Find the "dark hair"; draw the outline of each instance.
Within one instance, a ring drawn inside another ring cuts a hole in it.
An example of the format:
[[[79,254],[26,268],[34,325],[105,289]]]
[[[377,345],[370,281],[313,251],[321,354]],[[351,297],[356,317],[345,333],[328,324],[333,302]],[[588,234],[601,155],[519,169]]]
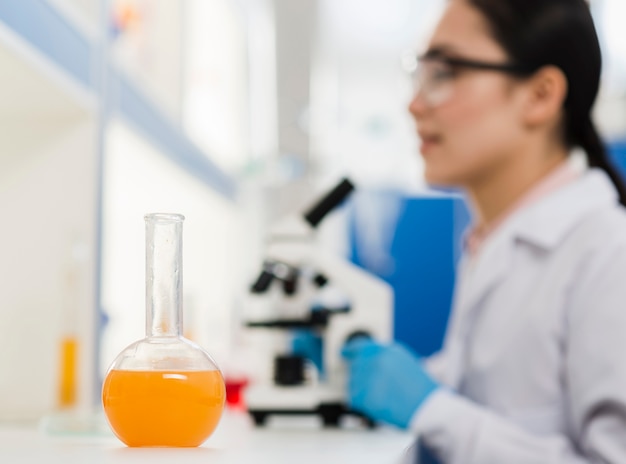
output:
[[[514,63],[535,71],[546,65],[553,65],[561,69],[567,79],[568,91],[564,105],[564,141],[569,149],[578,145],[585,150],[590,166],[604,169],[618,190],[621,204],[626,205],[626,188],[619,174],[609,161],[606,150],[592,120],[591,113],[599,88],[602,63],[600,47],[590,10],[585,0],[468,0],[488,21],[492,36],[504,49]]]

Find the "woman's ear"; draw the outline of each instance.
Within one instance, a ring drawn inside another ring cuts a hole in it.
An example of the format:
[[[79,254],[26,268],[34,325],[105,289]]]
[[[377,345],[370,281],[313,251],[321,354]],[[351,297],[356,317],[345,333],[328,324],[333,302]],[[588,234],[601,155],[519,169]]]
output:
[[[524,107],[523,120],[530,127],[534,127],[544,125],[551,122],[558,123],[560,120],[563,105],[567,95],[568,87],[567,79],[562,71],[557,66],[545,66],[537,71],[526,83],[526,99]]]

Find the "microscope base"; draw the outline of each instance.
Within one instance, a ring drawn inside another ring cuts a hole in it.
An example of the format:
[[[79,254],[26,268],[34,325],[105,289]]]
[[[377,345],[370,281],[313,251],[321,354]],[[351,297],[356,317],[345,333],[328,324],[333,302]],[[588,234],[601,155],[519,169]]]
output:
[[[247,388],[245,395],[249,413],[257,426],[263,426],[269,416],[320,416],[325,427],[338,427],[343,416],[353,416],[361,419],[364,425],[369,428],[374,428],[374,422],[362,414],[352,410],[346,405],[340,389],[334,388],[324,384],[295,386],[256,385]]]
[[[363,422],[364,426],[368,428],[374,428],[375,424],[372,420],[361,414],[351,410],[341,403],[320,403],[315,409],[261,409],[249,408],[249,413],[252,417],[256,426],[265,426],[268,417],[273,415],[292,416],[297,416],[308,415],[317,416],[321,418],[324,427],[339,427],[342,417],[347,416],[354,416],[360,418]]]

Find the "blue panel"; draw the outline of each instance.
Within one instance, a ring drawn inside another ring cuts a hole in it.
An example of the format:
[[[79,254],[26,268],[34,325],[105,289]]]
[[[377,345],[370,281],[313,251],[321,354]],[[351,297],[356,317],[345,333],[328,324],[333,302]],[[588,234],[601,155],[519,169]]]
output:
[[[608,145],[608,150],[611,160],[622,176],[626,181],[626,141],[617,141]]]
[[[469,215],[461,198],[455,195],[435,197],[404,197],[397,195],[396,200],[400,213],[391,229],[393,237],[388,243],[388,249],[383,251],[390,256],[392,264],[390,272],[382,272],[368,264],[361,234],[370,234],[372,229],[359,230],[358,219],[352,222],[352,261],[383,278],[394,288],[394,338],[410,347],[423,357],[439,350],[443,341],[451,305],[455,280],[456,265],[460,254],[461,236],[469,220]]]
[[[0,0],[0,20],[51,60],[87,87],[93,87],[92,68],[92,62],[93,53],[88,41],[49,4],[43,0]]]
[[[453,206],[451,202],[443,200],[418,201],[407,198],[404,213],[398,222],[391,252],[395,262],[395,271],[390,281],[395,291],[395,312],[394,323],[396,340],[412,345],[419,354],[426,355],[436,351],[441,344],[447,321],[454,281],[453,252]]]
[[[231,200],[235,195],[235,186],[234,181],[207,158],[205,154],[194,145],[182,132],[169,121],[142,95],[137,91],[127,78],[118,73],[113,75],[114,81],[111,88],[116,92],[118,108],[122,115],[178,165],[185,169],[204,183]]]

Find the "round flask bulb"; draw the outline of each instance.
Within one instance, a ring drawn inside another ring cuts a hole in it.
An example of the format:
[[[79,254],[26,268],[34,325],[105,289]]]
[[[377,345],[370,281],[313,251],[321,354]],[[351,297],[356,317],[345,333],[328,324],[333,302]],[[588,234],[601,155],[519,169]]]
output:
[[[112,429],[118,438],[127,445],[133,447],[193,447],[201,445],[215,430],[223,412],[226,394],[224,382],[221,373],[209,356],[199,347],[184,338],[160,339],[149,337],[130,346],[121,353],[111,366],[104,382],[102,398],[105,414]]]

